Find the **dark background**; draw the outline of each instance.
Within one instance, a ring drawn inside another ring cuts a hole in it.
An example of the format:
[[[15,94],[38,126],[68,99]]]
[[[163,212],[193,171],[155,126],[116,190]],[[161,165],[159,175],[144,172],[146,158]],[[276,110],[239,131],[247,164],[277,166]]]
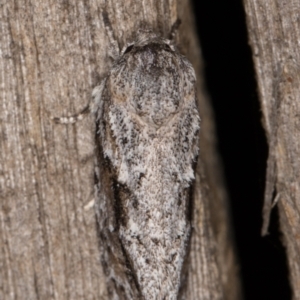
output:
[[[291,299],[291,292],[288,281],[288,275],[285,251],[281,243],[281,234],[278,227],[278,214],[277,209],[273,209],[269,236],[263,238],[260,234],[262,223],[261,213],[262,209],[266,163],[268,149],[265,135],[261,123],[262,115],[259,104],[253,64],[247,34],[245,15],[242,0],[214,0],[194,0],[194,9],[198,32],[203,55],[205,68],[204,72],[207,90],[210,96],[215,114],[219,147],[219,151],[223,162],[225,177],[230,199],[237,249],[239,257],[241,275],[245,300],[275,299],[286,300]]]

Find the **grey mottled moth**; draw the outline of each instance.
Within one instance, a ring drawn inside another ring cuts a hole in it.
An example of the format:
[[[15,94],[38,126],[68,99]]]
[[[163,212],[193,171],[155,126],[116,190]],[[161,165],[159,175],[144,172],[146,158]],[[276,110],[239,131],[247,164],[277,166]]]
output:
[[[193,186],[195,175],[194,168],[198,151],[198,136],[200,125],[200,119],[196,103],[195,74],[193,67],[184,56],[179,53],[171,40],[165,39],[149,30],[140,30],[135,41],[126,46],[115,60],[110,70],[99,86],[94,89],[92,109],[96,119],[96,204],[95,204],[104,271],[108,281],[109,299],[130,299],[165,300],[178,299],[185,271],[184,263],[187,258],[191,229]],[[106,26],[110,27],[109,21],[104,17]]]
[[[194,175],[193,166],[198,153],[199,116],[196,104],[195,75],[192,65],[176,49],[170,40],[164,39],[152,32],[143,30],[138,33],[136,41],[123,49],[100,86],[93,91],[97,127],[96,140],[98,148],[97,157],[100,164],[97,173],[98,179],[97,212],[106,273],[111,283],[111,299],[177,299],[180,287],[183,265],[187,252],[191,229],[191,198]]]

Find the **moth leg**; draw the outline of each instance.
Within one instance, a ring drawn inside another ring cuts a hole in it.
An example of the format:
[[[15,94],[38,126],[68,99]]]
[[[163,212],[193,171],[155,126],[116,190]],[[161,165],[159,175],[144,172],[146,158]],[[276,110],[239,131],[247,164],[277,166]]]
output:
[[[88,104],[82,111],[74,115],[67,117],[58,117],[50,116],[50,119],[54,121],[55,123],[60,124],[73,124],[80,120],[84,119],[84,118],[88,113],[89,115],[90,109],[90,105]]]
[[[93,90],[92,95],[92,100],[90,100],[87,106],[80,112],[71,116],[67,117],[55,117],[50,115],[50,119],[59,124],[73,124],[83,119],[86,115],[91,113],[95,113],[101,105],[101,99],[102,93],[106,80],[106,78],[101,81],[100,85],[96,86]],[[120,53],[119,45],[118,45],[117,41],[114,37],[113,30],[107,13],[103,11],[102,17],[103,15],[103,20],[107,35],[109,39],[110,47],[108,51],[110,56],[115,60],[119,57]]]
[[[100,85],[96,86],[93,90],[92,95],[92,100],[90,100],[86,107],[78,113],[71,116],[65,117],[55,117],[51,115],[50,114],[50,119],[54,121],[55,123],[60,124],[73,124],[84,119],[87,115],[91,113],[95,113],[101,103],[101,98],[103,89],[105,85],[106,79],[106,78],[101,81]]]

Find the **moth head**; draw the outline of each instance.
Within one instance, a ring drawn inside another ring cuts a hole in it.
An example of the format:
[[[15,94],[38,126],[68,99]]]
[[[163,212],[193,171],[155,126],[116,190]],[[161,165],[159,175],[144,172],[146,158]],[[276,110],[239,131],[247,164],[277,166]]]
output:
[[[177,51],[175,46],[174,45],[171,40],[163,38],[159,35],[148,29],[139,29],[137,33],[137,37],[135,41],[127,44],[122,50],[121,52],[121,56],[131,52],[132,51],[137,48],[142,48],[148,45],[159,45],[164,48],[164,50],[172,52],[176,52]]]

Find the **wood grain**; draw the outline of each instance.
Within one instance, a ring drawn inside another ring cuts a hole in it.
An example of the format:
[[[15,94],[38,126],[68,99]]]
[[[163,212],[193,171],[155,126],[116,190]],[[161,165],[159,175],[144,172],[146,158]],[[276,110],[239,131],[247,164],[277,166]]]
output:
[[[279,207],[280,225],[283,236],[283,242],[286,247],[290,273],[290,280],[293,291],[293,299],[300,299],[300,241],[299,237],[300,221],[300,169],[299,152],[300,130],[299,124],[300,104],[299,98],[300,92],[299,43],[300,21],[299,17],[300,9],[300,2],[294,1],[268,0],[264,1],[252,0],[244,0],[248,26],[249,38],[255,65],[258,87],[263,117],[263,121],[269,145],[269,156],[266,182],[265,203],[263,213],[264,222],[262,233],[267,235],[268,225],[274,194]]]
[[[188,1],[144,1],[131,0],[127,1],[51,1],[47,0],[25,1],[6,1],[0,5],[0,73],[1,92],[0,127],[0,223],[0,299],[107,299],[105,282],[101,265],[93,206],[94,190],[94,122],[91,116],[73,125],[57,125],[51,121],[50,116],[67,116],[79,112],[89,101],[92,89],[106,73],[112,62],[109,58],[109,40],[105,33],[101,11],[107,11],[116,37],[121,47],[133,36],[133,32],[143,23],[166,36],[178,17],[183,21],[177,38],[182,51],[191,61],[198,73],[198,93],[200,113],[202,118],[200,156],[197,172],[196,202],[194,212],[194,229],[187,283],[188,287],[183,299],[241,299],[237,266],[228,218],[227,198],[222,179],[221,167],[216,153],[213,117],[202,83],[200,52],[195,33],[191,7]]]

